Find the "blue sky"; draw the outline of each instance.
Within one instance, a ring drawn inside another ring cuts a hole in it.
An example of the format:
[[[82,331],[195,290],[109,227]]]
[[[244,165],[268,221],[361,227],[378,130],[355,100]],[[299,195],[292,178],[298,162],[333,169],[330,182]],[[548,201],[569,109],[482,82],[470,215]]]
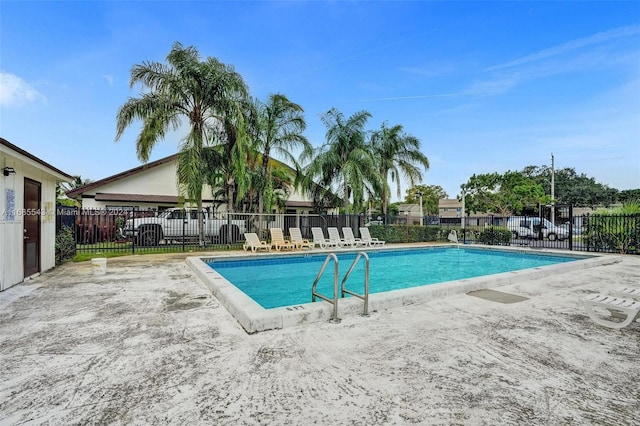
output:
[[[442,186],[452,198],[472,174],[520,170],[527,165],[549,165],[553,152],[556,168],[570,167],[618,190],[640,188],[640,1],[566,2],[304,1],[181,2],[19,1],[0,2],[0,136],[70,174],[97,180],[139,165],[133,144],[141,126],[134,123],[118,143],[114,143],[116,110],[131,96],[139,96],[140,87],[129,88],[131,66],[147,61],[164,61],[174,42],[197,47],[203,59],[209,55],[231,65],[245,78],[253,96],[265,100],[270,93],[281,92],[304,108],[308,125],[306,135],[315,147],[323,144],[325,129],[318,116],[335,106],[347,116],[364,109],[373,114],[367,129],[375,130],[385,121],[391,125],[402,124],[407,132],[419,138],[431,164],[421,183]],[[155,146],[152,160],[176,153],[181,135],[175,134]]]

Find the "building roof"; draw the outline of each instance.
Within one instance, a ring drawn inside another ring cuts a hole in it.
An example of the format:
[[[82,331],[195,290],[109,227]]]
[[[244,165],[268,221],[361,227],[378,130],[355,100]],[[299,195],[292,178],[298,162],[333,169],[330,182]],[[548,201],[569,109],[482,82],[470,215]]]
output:
[[[439,208],[442,208],[461,207],[462,205],[461,201],[457,199],[440,199],[439,202]]]
[[[418,204],[399,204],[397,209],[401,212],[414,212],[419,215],[420,209],[420,205]]]
[[[48,169],[55,174],[59,175],[62,180],[68,180],[70,181],[74,179],[72,176],[62,171],[46,162],[13,144],[0,136],[0,145],[4,146],[17,153],[43,166]]]

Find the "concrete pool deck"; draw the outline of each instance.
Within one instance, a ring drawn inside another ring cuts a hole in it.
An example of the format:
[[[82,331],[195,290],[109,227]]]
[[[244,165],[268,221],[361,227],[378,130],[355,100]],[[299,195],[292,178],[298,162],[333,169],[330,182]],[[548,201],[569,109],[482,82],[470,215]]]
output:
[[[93,275],[90,263],[67,264],[0,293],[0,424],[369,424],[533,424],[634,424],[640,412],[640,322],[618,331],[598,326],[587,317],[578,299],[591,292],[604,292],[623,285],[640,287],[640,256],[618,256],[609,264],[521,281],[498,287],[498,291],[529,298],[517,303],[506,304],[462,294],[449,295],[417,304],[381,309],[369,316],[345,315],[339,324],[320,322],[248,335],[187,265],[184,255],[149,255],[109,259],[106,276]]]

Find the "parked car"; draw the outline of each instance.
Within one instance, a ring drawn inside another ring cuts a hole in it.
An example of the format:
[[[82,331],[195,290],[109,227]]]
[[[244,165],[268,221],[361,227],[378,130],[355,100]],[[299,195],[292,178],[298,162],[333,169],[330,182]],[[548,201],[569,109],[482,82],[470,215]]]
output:
[[[127,220],[122,233],[127,237],[135,238],[138,245],[145,246],[156,246],[162,241],[179,240],[183,238],[198,238],[198,209],[191,209],[171,208],[162,212],[156,217],[144,217]],[[203,209],[204,221],[204,237],[215,239],[222,243],[234,243],[245,231],[245,220],[230,220],[215,217]]]
[[[554,225],[548,220],[543,218],[542,220],[538,217],[515,216],[508,218],[507,226],[516,238],[522,238],[535,239],[539,238],[540,232],[542,232],[542,237],[552,241],[557,240],[563,240],[569,238],[569,233],[568,229]]]
[[[569,222],[565,222],[564,224],[560,225],[560,227],[565,229],[568,231],[571,227],[572,234],[575,235],[581,235],[582,233],[582,227],[580,227],[575,225],[571,225],[571,223]]]
[[[372,220],[365,224],[366,227],[380,225],[384,225],[384,222],[381,220]]]

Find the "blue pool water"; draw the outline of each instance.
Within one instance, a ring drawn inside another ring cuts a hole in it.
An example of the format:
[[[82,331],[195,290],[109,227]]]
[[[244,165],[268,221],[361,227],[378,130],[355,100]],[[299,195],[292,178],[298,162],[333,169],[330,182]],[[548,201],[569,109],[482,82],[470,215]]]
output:
[[[370,293],[382,292],[462,279],[544,266],[577,260],[575,257],[555,256],[527,253],[452,247],[448,248],[428,248],[374,251],[366,252],[370,259]],[[311,287],[326,257],[327,253],[319,253],[236,260],[203,259],[209,266],[266,309],[307,303],[311,302]],[[361,258],[347,282],[347,288],[358,293],[363,293],[365,261]],[[333,292],[333,279],[334,263],[330,262],[317,287],[318,292],[332,297]],[[339,264],[339,284],[358,253],[352,252],[337,253]]]

